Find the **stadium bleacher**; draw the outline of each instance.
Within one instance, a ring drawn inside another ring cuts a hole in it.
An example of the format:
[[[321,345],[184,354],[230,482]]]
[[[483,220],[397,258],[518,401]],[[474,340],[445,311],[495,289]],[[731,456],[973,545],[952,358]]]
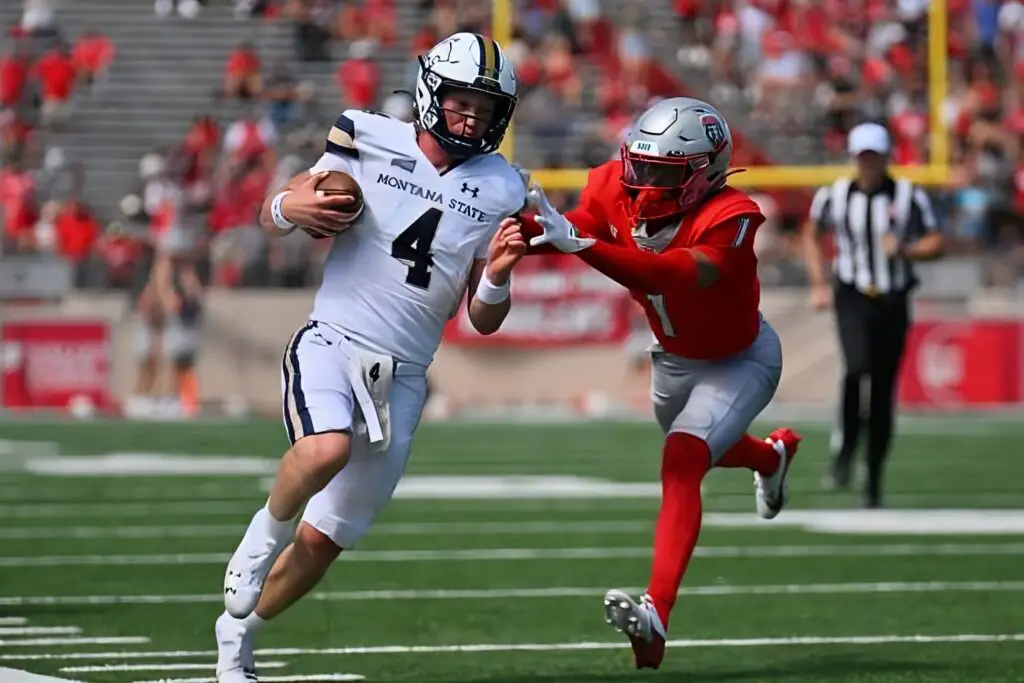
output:
[[[252,233],[252,198],[315,156],[322,132],[340,108],[378,106],[391,91],[410,87],[414,55],[440,35],[463,29],[490,31],[492,10],[488,1],[365,2],[170,2],[29,0],[0,7],[8,91],[2,119],[5,156],[1,182],[7,251],[55,249],[62,243],[45,237],[67,198],[91,219],[65,221],[57,232],[92,222],[116,228],[64,240],[82,262],[81,284],[110,287],[126,280],[111,275],[113,261],[124,267],[125,241],[145,242],[147,232],[168,222],[154,191],[145,196],[138,166],[146,154],[160,153],[168,162],[159,183],[185,184],[184,222],[203,240],[237,256],[225,260],[220,285],[309,282],[272,271],[265,246]],[[554,0],[512,2],[514,29],[507,50],[519,67],[526,87],[516,124],[515,157],[528,168],[572,168],[596,165],[613,154],[625,125],[654,98],[683,93],[708,98],[728,115],[737,137],[736,166],[819,164],[841,160],[843,134],[860,119],[883,120],[893,129],[898,163],[925,164],[928,159],[927,3],[912,0],[867,2],[653,0],[645,4]],[[992,278],[1004,284],[1020,277],[1024,175],[1021,168],[1024,97],[1022,89],[1024,10],[1019,2],[978,3],[948,2],[948,95],[943,113],[950,130],[954,182],[934,190],[951,233],[964,249],[1001,254]],[[793,235],[807,208],[807,190],[758,188],[772,221],[763,238],[764,261],[785,282],[800,282]],[[100,36],[99,47],[84,47],[68,61],[81,76],[88,60],[111,63],[93,86],[78,82],[68,104],[45,106],[39,72],[9,58],[18,49],[58,81],[69,67],[51,55],[58,45],[80,43],[92,30]],[[249,43],[265,91],[241,98],[223,90],[229,58],[242,43]],[[317,261],[318,248],[292,244],[287,258]],[[259,144],[228,153],[222,144],[252,134]],[[135,192],[142,211],[126,217],[121,198]],[[207,117],[202,132],[191,128],[196,117]],[[46,121],[66,111],[67,123]],[[212,232],[233,234],[213,241]]]

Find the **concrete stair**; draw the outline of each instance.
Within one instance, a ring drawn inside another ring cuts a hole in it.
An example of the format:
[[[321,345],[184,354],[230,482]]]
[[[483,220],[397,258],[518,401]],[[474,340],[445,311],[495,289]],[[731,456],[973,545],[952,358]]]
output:
[[[211,113],[226,123],[250,107],[227,102],[216,107],[211,96],[221,83],[226,58],[239,42],[248,41],[255,46],[265,69],[278,62],[288,62],[300,79],[314,82],[325,116],[333,118],[343,106],[333,76],[347,49],[343,43],[332,44],[334,60],[326,63],[299,63],[294,60],[292,26],[284,20],[235,19],[230,3],[211,3],[196,20],[155,17],[152,3],[144,0],[65,0],[56,4],[58,21],[67,40],[74,40],[85,28],[98,28],[110,38],[118,51],[109,81],[96,92],[76,95],[74,123],[66,133],[53,136],[50,143],[63,147],[71,160],[83,162],[86,168],[86,195],[99,214],[111,218],[118,199],[134,185],[139,158],[149,150],[178,144],[195,114]],[[420,15],[412,3],[399,3],[399,28],[394,46],[377,51],[382,73],[382,93],[403,86],[408,57],[407,48]],[[0,20],[9,25],[20,15],[15,2],[3,2]]]
[[[656,58],[697,96],[707,98],[724,114],[733,129],[742,131],[749,140],[754,141],[765,154],[779,164],[820,164],[830,161],[821,142],[823,132],[820,128],[813,106],[809,104],[799,127],[799,135],[781,133],[775,127],[752,118],[750,104],[742,94],[734,98],[724,99],[714,92],[713,83],[705,67],[685,67],[677,58],[680,42],[679,20],[672,6],[672,0],[645,0],[642,26]],[[621,18],[631,12],[628,3],[607,2],[604,7],[611,17]]]

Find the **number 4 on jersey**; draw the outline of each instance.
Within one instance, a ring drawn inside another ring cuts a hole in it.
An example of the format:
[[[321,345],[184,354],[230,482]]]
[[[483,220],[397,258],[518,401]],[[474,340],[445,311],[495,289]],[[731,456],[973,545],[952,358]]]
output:
[[[443,213],[440,209],[430,208],[393,240],[391,256],[409,266],[405,282],[414,287],[425,289],[429,287],[431,276],[431,269],[434,264],[431,245]]]

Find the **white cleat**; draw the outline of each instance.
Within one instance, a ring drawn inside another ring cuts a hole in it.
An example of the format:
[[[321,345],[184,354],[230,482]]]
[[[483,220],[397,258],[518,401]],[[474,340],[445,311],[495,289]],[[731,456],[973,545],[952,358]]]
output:
[[[254,650],[254,633],[247,632],[240,620],[235,619],[226,613],[218,618],[215,625],[218,651],[216,674],[217,683],[257,683]]]
[[[622,633],[649,642],[653,639],[652,634],[658,631],[663,632],[660,621],[653,607],[643,595],[639,603],[622,590],[612,589],[607,592],[604,601],[606,623]]]
[[[248,539],[248,534],[233,555],[227,566],[224,581],[224,602],[227,613],[237,619],[243,619],[251,614],[257,605],[266,579],[274,563],[284,546],[267,539],[258,545]]]
[[[624,591],[614,589],[607,592],[604,600],[605,620],[612,627],[628,636],[632,647],[634,662],[638,669],[647,668],[658,669],[664,657],[666,642],[666,631],[652,601],[645,593],[638,603]]]
[[[791,429],[782,428],[774,431],[766,441],[771,444],[780,457],[779,467],[773,475],[765,476],[757,472],[753,474],[757,512],[760,517],[767,520],[774,519],[785,506],[789,498],[789,492],[787,480],[788,471],[792,463],[802,437]]]

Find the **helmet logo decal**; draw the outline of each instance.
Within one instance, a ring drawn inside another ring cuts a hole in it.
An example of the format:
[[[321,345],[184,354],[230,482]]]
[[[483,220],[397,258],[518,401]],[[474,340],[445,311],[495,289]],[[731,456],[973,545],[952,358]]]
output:
[[[459,60],[451,58],[455,42],[454,38],[449,38],[435,47],[427,57],[427,66],[431,67],[439,63],[450,63],[454,64],[459,63]]]
[[[711,114],[704,114],[701,118],[701,122],[705,135],[716,153],[726,145],[726,137],[723,126],[717,117]]]

